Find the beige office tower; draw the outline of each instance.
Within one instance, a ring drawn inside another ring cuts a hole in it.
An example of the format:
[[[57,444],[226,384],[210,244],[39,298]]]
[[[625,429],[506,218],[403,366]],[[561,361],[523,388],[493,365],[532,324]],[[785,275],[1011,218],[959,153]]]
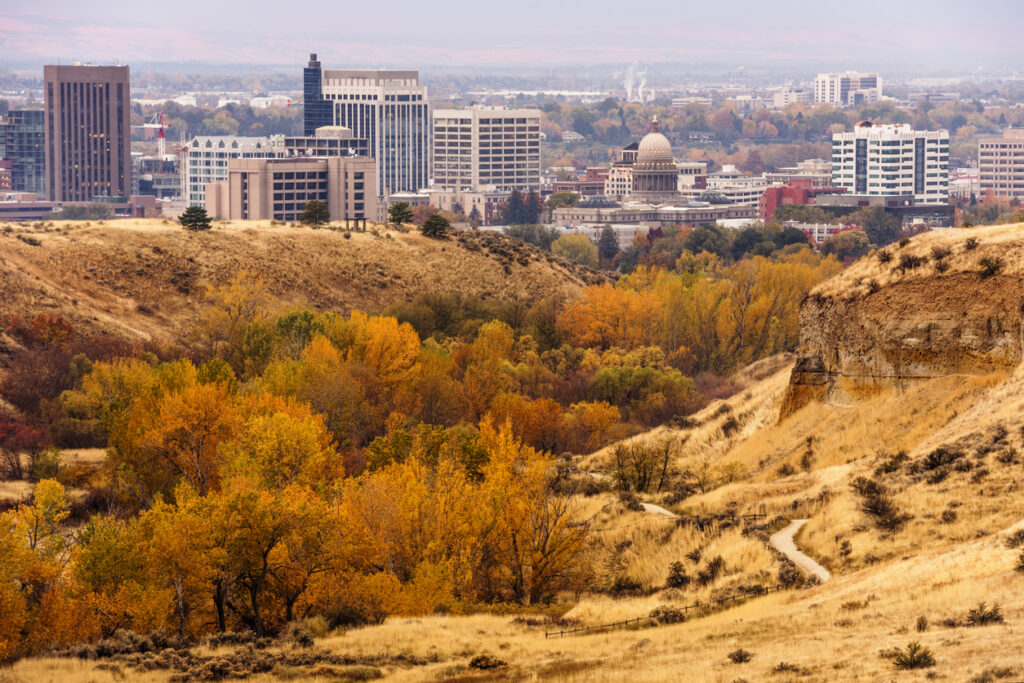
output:
[[[377,215],[376,162],[368,157],[313,157],[278,159],[234,159],[229,162],[227,180],[208,184],[205,189],[205,208],[211,216],[229,220],[268,220],[297,221],[310,201],[317,200],[327,205],[332,220],[375,220]]]
[[[464,109],[440,109],[433,112],[433,189],[437,191],[456,192],[504,191],[519,190],[525,192],[540,190],[540,110],[477,106]]]
[[[44,136],[48,195],[52,201],[89,201],[96,197],[128,197],[131,185],[129,68],[125,66],[74,65],[48,65],[44,67],[44,99],[45,103]]]
[[[998,196],[1024,200],[1024,129],[1008,129],[1000,136],[984,136],[979,138],[979,189],[983,195],[990,190]]]

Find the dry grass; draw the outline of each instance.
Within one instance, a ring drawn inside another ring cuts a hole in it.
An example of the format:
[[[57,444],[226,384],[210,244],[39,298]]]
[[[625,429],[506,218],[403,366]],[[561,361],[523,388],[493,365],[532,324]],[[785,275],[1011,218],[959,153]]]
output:
[[[6,294],[0,304],[0,314],[61,313],[84,330],[141,339],[175,340],[195,322],[198,306],[208,286],[226,283],[242,269],[261,274],[278,307],[308,306],[323,310],[347,311],[356,308],[372,311],[428,293],[456,292],[502,300],[575,297],[585,284],[605,281],[607,277],[500,234],[467,233],[444,241],[430,240],[414,232],[351,233],[347,240],[340,231],[271,225],[267,222],[217,222],[212,230],[197,233],[157,220],[125,220],[100,223],[68,222],[41,229],[19,226],[9,235],[0,230],[0,289]],[[15,237],[27,230],[41,243],[34,247]]]

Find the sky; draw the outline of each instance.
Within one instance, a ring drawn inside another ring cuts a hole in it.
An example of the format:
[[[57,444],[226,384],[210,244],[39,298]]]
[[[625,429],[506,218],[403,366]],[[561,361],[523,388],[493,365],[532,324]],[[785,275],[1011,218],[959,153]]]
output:
[[[327,67],[507,67],[629,63],[729,63],[751,67],[761,64],[807,62],[827,68],[877,68],[885,63],[913,70],[919,68],[1024,72],[1024,51],[1018,43],[1024,12],[1024,0],[781,0],[646,0],[640,3],[621,0],[377,0],[360,2],[328,0],[222,2],[218,0],[173,0],[164,3],[133,0],[35,0],[0,3],[0,67],[62,62],[297,65],[305,61],[311,43]]]

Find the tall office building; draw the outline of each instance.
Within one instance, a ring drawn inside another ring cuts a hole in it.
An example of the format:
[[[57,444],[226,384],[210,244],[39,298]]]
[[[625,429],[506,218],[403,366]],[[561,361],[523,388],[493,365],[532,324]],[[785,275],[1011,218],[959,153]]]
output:
[[[376,160],[378,177],[377,190],[380,195],[423,189],[428,185],[428,148],[429,126],[427,88],[418,84],[418,71],[323,70],[315,59],[311,61],[303,76],[312,94],[315,90],[317,71],[320,79],[320,96],[332,105],[332,120],[323,124],[323,111],[318,106],[304,111],[304,128],[308,136],[320,125],[344,126],[350,129],[354,137],[368,140],[369,155]]]
[[[316,53],[311,53],[308,64],[303,73],[303,107],[304,135],[308,137],[313,136],[317,128],[333,125],[333,106],[330,100],[324,98],[322,86],[322,69]]]
[[[35,193],[41,197],[45,195],[44,110],[11,110],[0,129],[4,150],[2,158],[11,162],[11,190],[15,191]]]
[[[183,193],[187,198],[188,205],[203,206],[205,201],[205,188],[209,183],[227,180],[229,161],[233,159],[260,159],[285,157],[287,153],[282,140],[274,140],[264,137],[219,136],[196,136],[188,145],[184,154],[184,184]]]
[[[859,73],[851,71],[841,73],[820,73],[815,79],[814,102],[829,104],[839,107],[859,106],[877,101],[882,97],[882,80],[878,73]]]
[[[833,134],[832,169],[832,182],[835,187],[844,187],[849,194],[872,196],[913,196],[917,202],[935,204],[947,202],[949,189],[949,134],[947,130],[931,131],[914,131],[909,124],[874,125],[869,122],[862,122],[851,132]]]
[[[1024,200],[1024,129],[1006,129],[1001,136],[985,136],[979,138],[979,190],[983,194],[990,190],[998,196]]]
[[[129,68],[125,66],[74,65],[48,65],[44,67],[46,185],[50,199],[54,201],[89,201],[96,197],[128,197],[131,187],[130,128],[130,95]]]
[[[458,192],[476,192],[486,188],[501,191],[540,191],[540,110],[477,106],[458,110],[434,110],[433,115],[433,177],[435,190]]]

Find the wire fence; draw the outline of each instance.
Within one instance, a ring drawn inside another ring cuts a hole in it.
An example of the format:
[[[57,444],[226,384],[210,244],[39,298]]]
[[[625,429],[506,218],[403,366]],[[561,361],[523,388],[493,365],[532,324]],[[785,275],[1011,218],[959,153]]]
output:
[[[732,594],[717,598],[713,598],[706,602],[700,602],[675,608],[686,615],[691,610],[708,610],[716,605],[721,606],[744,598],[765,595],[786,589],[781,583],[770,586],[746,589],[742,587]],[[557,637],[626,626],[630,624],[637,624],[642,621],[652,621],[656,625],[660,623],[657,617],[651,616],[646,616],[610,623],[549,632],[545,632],[545,638]]]

